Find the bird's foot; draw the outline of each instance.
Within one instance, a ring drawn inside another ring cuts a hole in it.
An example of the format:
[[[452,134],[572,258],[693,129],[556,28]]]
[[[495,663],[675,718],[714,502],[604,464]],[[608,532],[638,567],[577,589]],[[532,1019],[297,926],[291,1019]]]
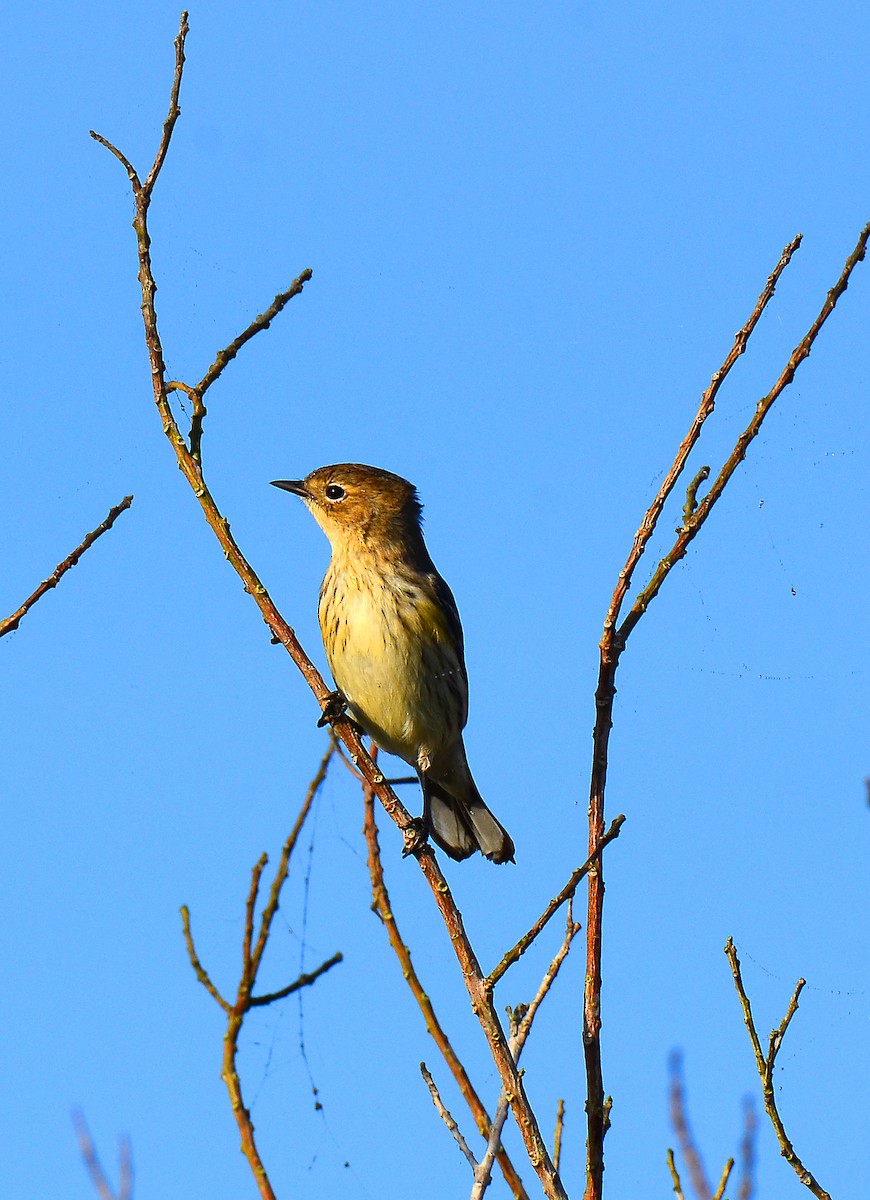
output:
[[[328,695],[324,704],[321,716],[317,722],[317,727],[322,728],[343,719],[353,726],[358,735],[362,736],[364,732],[360,726],[347,715],[347,699],[340,690],[335,690]]]
[[[405,843],[402,853],[403,858],[416,854],[427,845],[430,830],[428,821],[423,817],[412,818],[403,831]]]

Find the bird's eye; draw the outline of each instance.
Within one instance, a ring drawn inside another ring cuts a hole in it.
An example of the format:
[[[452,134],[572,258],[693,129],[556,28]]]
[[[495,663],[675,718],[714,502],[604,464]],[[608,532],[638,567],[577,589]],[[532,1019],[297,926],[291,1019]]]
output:
[[[335,502],[342,500],[346,496],[346,492],[344,488],[337,484],[329,484],[325,490],[325,495],[328,500]]]

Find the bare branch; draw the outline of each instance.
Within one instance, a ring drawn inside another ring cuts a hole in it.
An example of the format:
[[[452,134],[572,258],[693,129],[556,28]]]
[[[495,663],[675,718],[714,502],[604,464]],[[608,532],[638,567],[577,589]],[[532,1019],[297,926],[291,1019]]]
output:
[[[734,1165],[734,1158],[729,1158],[726,1163],[721,1176],[720,1181],[714,1194],[711,1200],[723,1200],[725,1190],[732,1170]]]
[[[278,868],[271,886],[269,899],[262,913],[259,935],[251,957],[253,978],[255,981],[270,932],[273,919],[278,910],[281,892],[289,870],[290,859],[310,810],[314,799],[325,780],[330,762],[336,750],[337,744],[333,736],[330,736],[330,744],[319,765],[317,772],[311,781],[294,825],[283,847]]]
[[[434,1104],[437,1111],[456,1141],[460,1149],[470,1164],[472,1171],[476,1169],[478,1164],[475,1158],[450,1111],[445,1106],[432,1076],[426,1066],[425,1062],[420,1062],[421,1073],[429,1089]]]
[[[681,1182],[675,1162],[674,1153],[672,1149],[668,1149],[667,1154],[667,1161],[673,1183],[673,1190],[678,1200],[685,1200]]]
[[[190,923],[190,913],[187,905],[183,905],[180,910],[183,926],[183,933],[190,961],[197,978],[202,985],[225,1012],[230,1013],[231,1005],[222,997],[201,962],[196,951]]]
[[[168,114],[164,124],[161,139],[154,162],[142,188],[146,201],[149,199],[166,158],[176,122],[181,113],[179,105],[179,98],[185,60],[184,47],[189,28],[187,10],[181,13],[179,32],[175,40],[175,67]]]
[[[305,987],[309,986],[334,966],[343,961],[343,956],[342,952],[337,952],[312,972],[302,974],[292,983],[279,991],[258,996],[250,996],[250,1007],[266,1006],[282,999]]]
[[[133,496],[129,495],[111,509],[103,522],[83,539],[81,543],[58,565],[53,573],[45,580],[38,587],[12,615],[0,621],[0,637],[12,632],[18,628],[21,620],[45,593],[56,586],[65,573],[77,564],[80,558],[99,537],[110,529],[121,512],[131,507]]]
[[[102,1166],[84,1116],[81,1111],[75,1109],[71,1115],[79,1146],[80,1154],[91,1181],[100,1200],[132,1200],[133,1190],[133,1176],[132,1153],[129,1139],[123,1136],[119,1140],[119,1181],[117,1193],[113,1190]]]
[[[775,285],[801,240],[798,236],[784,250],[749,319],[736,336],[732,349],[701,399],[698,411],[653,502],[642,519],[626,562],[619,575],[604,622],[600,651],[590,788],[588,845],[590,854],[605,833],[605,793],[618,664],[628,638],[676,562],[685,555],[688,546],[700,530],[776,399],[790,382],[848,284],[853,268],[863,259],[870,230],[868,222],[818,316],[795,350],[771,391],[758,402],[754,416],[736,442],[732,452],[702,500],[697,503],[697,488],[702,481],[700,472],[688,489],[683,522],[671,551],[659,562],[647,586],[639,593],[620,625],[620,613],[636,567],[647,547],[665,505],[714,406],[717,390],[746,345],[774,291]],[[601,1063],[601,966],[604,884],[601,861],[588,874],[586,973],[584,991],[583,1038],[587,1091],[587,1159],[585,1200],[601,1200],[603,1188],[603,1144],[608,1122]]]
[[[809,356],[813,343],[847,287],[852,272],[857,264],[864,259],[870,232],[870,221],[862,230],[855,248],[847,259],[837,283],[829,292],[819,313],[807,332],[795,348],[788,362],[770,391],[757,402],[753,417],[738,438],[732,451],[709,490],[689,519],[681,528],[671,549],[658,564],[650,581],[636,598],[629,613],[619,628],[618,637],[623,642],[658,592],[673,566],[685,556],[688,546],[700,530],[740,462],[744,460],[749,445],[759,432],[765,417],[778,397],[792,381],[800,364]]]
[[[301,293],[305,284],[312,278],[312,271],[306,268],[291,284],[287,290],[277,295],[269,307],[255,318],[242,333],[237,336],[226,348],[218,352],[214,362],[193,391],[201,397],[218,378],[230,361],[235,358],[242,346],[259,332],[269,328],[271,322],[282,310],[291,299]]]
[[[787,1135],[777,1108],[773,1080],[775,1060],[788,1027],[798,1008],[798,998],[807,981],[799,979],[782,1022],[770,1035],[767,1056],[763,1052],[754,1021],[749,1000],[744,987],[739,960],[733,941],[729,936],[724,949],[728,958],[746,1025],[755,1056],[757,1069],[762,1085],[765,1108],[775,1131],[782,1155],[792,1167],[800,1180],[819,1200],[831,1200],[830,1196],[801,1161]]]
[[[735,336],[734,342],[722,365],[714,374],[708,387],[702,395],[698,410],[667,474],[640,524],[627,560],[620,574],[605,621],[605,631],[615,629],[621,607],[632,580],[633,573],[649,542],[665,504],[684,469],[689,456],[700,436],[703,425],[714,410],[717,393],[736,361],[744,352],[749,339],[767,305],[773,296],[777,282],[801,243],[803,236],[799,234],[783,250],[778,263],[769,277],[748,320]]]
[[[556,1122],[554,1136],[554,1148],[553,1157],[554,1165],[557,1171],[560,1169],[561,1153],[564,1126],[565,1104],[564,1099],[559,1099],[557,1107]]]
[[[511,1013],[512,1034],[510,1042],[510,1048],[514,1063],[517,1065],[537,1012],[555,980],[561,967],[569,952],[572,941],[581,928],[573,919],[572,900],[569,898],[566,925],[566,932],[560,947],[547,969],[535,997],[529,1005],[520,1005]],[[491,1180],[492,1165],[498,1148],[509,1109],[508,1096],[503,1086],[497,1106],[485,1153],[475,1173],[475,1181],[470,1200],[481,1200]],[[554,1171],[559,1172],[554,1159]]]
[[[385,927],[391,945],[401,966],[402,974],[423,1015],[427,1030],[433,1038],[466,1101],[481,1135],[488,1141],[492,1125],[486,1109],[453,1047],[436,1014],[428,993],[421,982],[412,961],[411,954],[398,929],[384,877],[374,807],[374,792],[365,783],[363,788],[364,810],[364,830],[367,846],[367,861],[372,884],[373,909]],[[516,1200],[528,1200],[528,1195],[505,1149],[499,1144],[497,1158],[506,1182]],[[372,759],[376,762],[376,751],[372,750]],[[348,764],[351,771],[356,774],[355,768]]]
[[[577,887],[598,859],[605,847],[618,837],[626,818],[621,813],[613,821],[583,865],[574,871],[565,885],[548,904],[544,911],[534,924],[504,956],[485,980],[485,986],[490,992],[506,972],[524,953],[563,904],[574,896]]]

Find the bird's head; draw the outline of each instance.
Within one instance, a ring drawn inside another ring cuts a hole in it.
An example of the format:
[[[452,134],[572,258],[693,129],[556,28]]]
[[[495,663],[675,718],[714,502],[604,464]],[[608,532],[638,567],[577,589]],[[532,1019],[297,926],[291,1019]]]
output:
[[[344,463],[318,468],[301,480],[275,480],[272,485],[300,496],[329,539],[334,551],[347,551],[360,546],[391,555],[415,555],[422,541],[420,529],[422,508],[413,484],[390,472],[366,465]]]

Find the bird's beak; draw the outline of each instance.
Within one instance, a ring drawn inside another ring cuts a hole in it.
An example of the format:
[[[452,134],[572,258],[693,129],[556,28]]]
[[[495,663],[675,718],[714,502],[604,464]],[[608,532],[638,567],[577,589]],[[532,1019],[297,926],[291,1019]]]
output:
[[[270,485],[293,493],[303,498],[307,496],[304,480],[278,480],[272,481]]]

